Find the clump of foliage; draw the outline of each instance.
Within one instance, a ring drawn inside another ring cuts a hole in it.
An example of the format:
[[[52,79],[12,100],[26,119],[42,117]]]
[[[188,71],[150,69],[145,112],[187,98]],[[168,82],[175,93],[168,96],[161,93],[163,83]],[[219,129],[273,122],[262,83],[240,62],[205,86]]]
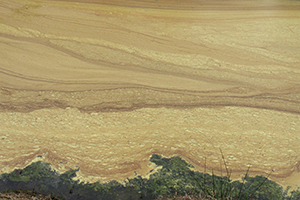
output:
[[[300,191],[293,191],[288,196],[288,190],[283,191],[283,188],[274,182],[263,176],[249,177],[247,172],[242,182],[230,180],[230,175],[227,171],[227,176],[222,177],[199,172],[192,171],[193,166],[187,163],[179,157],[167,158],[163,158],[159,155],[153,154],[150,161],[161,167],[156,173],[151,174],[149,180],[139,176],[129,179],[123,184],[116,181],[112,181],[108,183],[85,183],[73,180],[76,174],[79,169],[72,169],[62,174],[59,174],[51,170],[50,164],[41,162],[33,163],[22,170],[15,170],[8,174],[2,174],[0,177],[0,192],[10,189],[15,190],[26,189],[36,191],[45,195],[50,195],[58,197],[61,199],[83,199],[124,200],[147,199],[152,200],[162,197],[171,198],[175,195],[180,196],[187,196],[191,197],[196,195],[214,199],[270,199],[274,200],[291,199],[300,199]]]
[[[149,179],[144,179],[140,176],[133,179],[128,179],[128,182],[138,191],[150,199],[160,196],[172,198],[175,194],[181,196],[199,194],[203,194],[207,197],[218,199],[270,199],[274,200],[291,199],[298,199],[287,195],[287,191],[283,191],[282,187],[276,183],[262,176],[250,177],[246,174],[242,182],[237,181],[233,181],[229,178],[231,173],[227,172],[227,176],[221,177],[219,176],[206,174],[190,170],[193,166],[187,163],[179,157],[175,157],[167,159],[154,154],[149,161],[156,163],[155,164],[163,167],[156,173],[151,175]]]
[[[46,177],[49,178],[55,178],[58,174],[54,171],[52,171],[49,163],[45,163],[40,161],[38,162],[32,163],[32,164],[21,170],[22,169],[15,169],[12,173],[6,174],[2,174],[0,178],[18,182],[25,182],[30,181],[39,180]]]
[[[85,183],[78,181],[73,180],[76,174],[79,169],[71,169],[62,174],[58,174],[57,172],[51,170],[50,164],[39,161],[30,165],[23,169],[17,169],[10,173],[5,173],[0,176],[0,192],[20,190],[26,190],[35,191],[42,194],[47,195],[54,196],[61,199],[85,199],[122,200],[130,200],[137,199],[141,195],[131,187],[126,187],[116,181],[112,181],[108,183],[103,184],[99,182],[93,183]]]

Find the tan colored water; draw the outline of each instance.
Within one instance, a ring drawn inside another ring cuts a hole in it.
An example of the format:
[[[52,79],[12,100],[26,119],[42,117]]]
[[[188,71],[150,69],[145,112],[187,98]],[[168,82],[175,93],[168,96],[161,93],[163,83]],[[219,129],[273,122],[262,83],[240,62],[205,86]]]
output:
[[[270,178],[283,185],[300,186],[300,38],[300,1],[193,1],[189,0],[127,1],[116,0],[66,1],[0,0],[0,173],[9,172],[15,168],[22,168],[34,161],[41,160],[52,163],[57,170],[62,171],[79,166],[81,170],[79,178],[86,181],[123,180],[134,175],[134,171],[146,176],[154,166],[149,164],[149,156],[154,153],[170,156],[178,155],[190,162],[199,170],[203,171],[206,157],[207,170],[220,174],[221,148],[235,179],[241,177],[251,164],[251,175],[266,175],[275,168]]]

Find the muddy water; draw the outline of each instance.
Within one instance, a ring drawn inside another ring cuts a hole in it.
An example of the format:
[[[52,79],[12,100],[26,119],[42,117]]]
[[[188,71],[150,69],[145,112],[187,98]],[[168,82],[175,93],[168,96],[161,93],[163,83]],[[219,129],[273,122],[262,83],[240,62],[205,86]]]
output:
[[[299,152],[300,138],[300,57],[300,1],[174,1],[169,0],[149,1],[79,1],[31,1],[1,1],[0,16],[0,160],[1,173],[24,167],[34,161],[41,160],[52,163],[55,168],[62,172],[69,168],[80,167],[79,179],[91,182],[96,181],[123,180],[134,175],[134,171],[145,176],[155,167],[149,163],[149,156],[154,153],[170,156],[178,155],[194,165],[197,170],[203,171],[205,160],[207,169],[220,174],[221,148],[228,165],[233,172],[233,178],[240,178],[251,164],[250,175],[265,175],[275,169],[270,178],[283,185],[300,186],[300,156]]]

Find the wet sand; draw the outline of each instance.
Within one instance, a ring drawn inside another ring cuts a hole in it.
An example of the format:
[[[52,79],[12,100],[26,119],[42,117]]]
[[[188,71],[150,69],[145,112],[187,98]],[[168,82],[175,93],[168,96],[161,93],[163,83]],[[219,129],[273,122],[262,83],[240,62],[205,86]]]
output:
[[[61,173],[69,168],[80,167],[79,179],[91,182],[99,180],[104,181],[115,179],[120,181],[133,176],[135,171],[145,176],[155,167],[149,163],[149,156],[154,153],[170,156],[178,155],[194,165],[197,170],[203,171],[206,159],[206,170],[221,174],[220,165],[222,161],[219,149],[223,151],[227,164],[233,172],[233,178],[240,178],[251,164],[250,175],[266,175],[275,169],[270,178],[285,186],[300,187],[300,156],[299,152],[300,138],[300,38],[300,1],[173,1],[169,0],[147,1],[79,1],[31,1],[0,1],[0,165],[1,173],[9,172],[15,168],[22,168],[34,161],[41,160],[52,163]]]

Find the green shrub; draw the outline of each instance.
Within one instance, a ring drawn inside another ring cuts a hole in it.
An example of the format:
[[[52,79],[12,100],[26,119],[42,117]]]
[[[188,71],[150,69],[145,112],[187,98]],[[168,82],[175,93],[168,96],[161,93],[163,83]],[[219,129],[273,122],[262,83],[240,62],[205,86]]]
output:
[[[104,184],[99,182],[93,183],[85,183],[73,180],[76,174],[79,169],[71,169],[60,175],[54,171],[52,171],[49,163],[38,162],[33,163],[22,170],[15,170],[10,173],[0,175],[0,192],[11,188],[15,190],[20,189],[33,189],[37,192],[47,195],[54,195],[64,199],[78,199],[129,200],[135,199],[152,200],[161,197],[166,197],[173,198],[175,195],[180,196],[184,196],[188,195],[190,197],[201,194],[201,196],[217,199],[269,199],[276,200],[289,199],[293,200],[300,199],[300,192],[296,191],[288,192],[289,188],[284,191],[282,187],[267,178],[271,173],[266,177],[260,176],[248,177],[249,167],[242,182],[238,181],[231,181],[230,174],[227,170],[227,176],[222,177],[205,173],[197,172],[191,170],[192,166],[179,157],[163,158],[159,155],[153,154],[149,160],[162,168],[155,173],[151,174],[149,179],[142,178],[141,176],[137,176],[131,179],[127,179],[125,186],[116,181],[112,181]]]

